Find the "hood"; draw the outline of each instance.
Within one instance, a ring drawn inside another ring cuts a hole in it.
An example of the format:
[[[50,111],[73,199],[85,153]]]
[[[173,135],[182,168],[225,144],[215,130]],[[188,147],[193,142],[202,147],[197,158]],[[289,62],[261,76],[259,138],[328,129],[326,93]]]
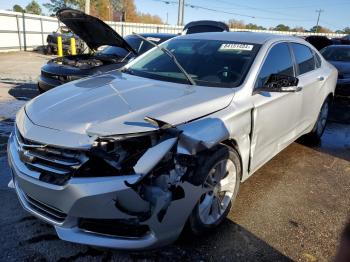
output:
[[[72,32],[77,35],[87,44],[90,49],[97,50],[97,48],[104,45],[108,45],[120,47],[132,52],[136,54],[135,50],[115,31],[109,26],[98,18],[88,15],[78,10],[70,9],[60,9],[56,14],[58,20],[65,24]]]
[[[116,71],[110,73],[71,82],[49,91],[28,102],[25,109],[28,116],[34,124],[52,129],[84,134],[103,136],[145,132],[157,129],[143,119],[147,116],[175,125],[181,124],[207,115],[227,107],[233,98],[233,90],[229,88],[220,88],[195,86],[159,81],[133,76]]]
[[[334,66],[335,66],[339,73],[344,74],[344,73],[349,74],[350,74],[350,62],[336,61],[327,61],[330,63]]]

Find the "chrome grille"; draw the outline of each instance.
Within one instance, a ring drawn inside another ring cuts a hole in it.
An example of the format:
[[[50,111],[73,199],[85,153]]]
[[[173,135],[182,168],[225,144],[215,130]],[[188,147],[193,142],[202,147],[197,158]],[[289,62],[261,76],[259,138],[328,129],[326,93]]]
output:
[[[59,76],[55,74],[49,73],[45,71],[41,71],[41,75],[45,77],[57,80],[59,80]]]
[[[64,184],[73,176],[75,172],[88,158],[83,153],[76,150],[65,149],[38,143],[25,139],[20,133],[16,126],[15,131],[15,138],[19,156],[21,160],[26,166],[29,169],[40,173],[39,179],[45,182],[60,185]]]

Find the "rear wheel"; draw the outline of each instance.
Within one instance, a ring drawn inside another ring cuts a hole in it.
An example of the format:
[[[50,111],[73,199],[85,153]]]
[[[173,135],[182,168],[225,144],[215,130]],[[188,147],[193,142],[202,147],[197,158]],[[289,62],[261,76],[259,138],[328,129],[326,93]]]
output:
[[[225,218],[229,212],[231,207],[231,204],[235,199],[237,195],[240,182],[241,168],[239,156],[237,152],[225,146],[219,146],[209,154],[201,156],[202,160],[195,175],[202,178],[203,182],[201,183],[207,192],[202,195],[190,216],[189,222],[192,232],[197,235],[205,234],[218,226]]]
[[[319,142],[324,132],[327,122],[329,112],[330,102],[330,98],[327,98],[324,102],[322,106],[317,120],[313,129],[307,136],[309,140],[309,141],[317,143],[318,142]]]

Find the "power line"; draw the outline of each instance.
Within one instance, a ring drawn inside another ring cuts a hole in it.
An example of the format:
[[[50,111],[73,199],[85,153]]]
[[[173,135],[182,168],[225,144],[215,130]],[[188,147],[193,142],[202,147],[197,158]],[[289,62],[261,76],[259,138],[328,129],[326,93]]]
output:
[[[276,18],[259,16],[255,16],[239,13],[226,11],[208,7],[201,6],[190,4],[184,4],[184,6],[196,9],[200,9],[214,12],[223,13],[238,16],[242,17],[246,17],[256,19],[256,18],[261,19],[270,20],[281,21],[279,20],[298,21],[313,21],[310,19],[302,19],[282,18]],[[165,0],[154,0],[152,1],[162,2],[166,4],[178,4],[178,2],[177,1]]]
[[[234,8],[230,7],[229,9],[225,8],[225,10],[233,10],[231,9],[238,10],[243,8],[246,9],[250,9],[260,11],[260,12],[271,13],[275,15],[286,16],[290,16],[290,14],[279,12],[273,11],[266,9],[245,5],[234,3],[230,3],[226,1],[222,0],[216,0],[218,1],[225,4],[230,4],[228,5],[233,6],[242,7],[240,8]],[[310,19],[306,18],[299,18],[298,21],[312,21]],[[296,19],[289,19],[287,20],[297,21]],[[278,20],[280,18],[277,18],[274,20]]]
[[[315,5],[319,5],[319,3],[311,5],[296,6],[292,6],[276,7],[267,7],[268,9],[275,10],[279,10],[284,9],[282,10],[295,9],[312,8],[316,7],[315,6]],[[350,2],[341,2],[337,3],[326,3],[322,4],[322,7],[327,6],[344,5],[350,5]]]

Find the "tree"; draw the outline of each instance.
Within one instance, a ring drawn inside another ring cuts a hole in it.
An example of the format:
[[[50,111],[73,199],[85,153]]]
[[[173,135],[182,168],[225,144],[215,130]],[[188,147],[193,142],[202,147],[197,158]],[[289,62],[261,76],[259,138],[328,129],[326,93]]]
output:
[[[342,33],[346,34],[350,34],[350,27],[345,27],[342,31]]]
[[[315,34],[315,32],[320,33],[329,33],[333,32],[329,29],[325,27],[320,26],[316,27],[318,26],[315,26],[311,28],[310,31],[310,32],[314,32]]]
[[[85,0],[49,0],[49,2],[42,5],[46,8],[52,13],[50,14],[54,14],[59,10],[63,8],[73,8],[83,10],[85,5]],[[94,2],[96,1],[91,1]]]
[[[241,29],[245,29],[246,27],[245,23],[241,20],[231,19],[228,21],[228,26],[231,28]]]
[[[274,29],[273,27],[273,30],[278,31],[290,31],[290,27],[286,25],[282,24],[277,25]]]
[[[113,10],[116,11],[122,11],[124,8],[124,1],[122,0],[110,0],[111,5]]]
[[[291,31],[296,32],[305,32],[306,31],[305,28],[304,28],[300,26],[296,26],[298,27],[293,27],[295,28],[291,29]]]
[[[93,1],[92,4],[91,10],[91,14],[98,17],[102,20],[111,20],[111,6],[109,0],[101,0],[97,1]]]
[[[39,15],[42,13],[42,10],[39,4],[34,0],[32,0],[26,7],[25,9],[27,13]]]
[[[12,9],[14,12],[25,12],[25,11],[20,5],[16,4],[15,4]]]
[[[250,23],[245,26],[246,29],[257,30],[265,30],[267,29],[262,26],[258,26],[257,24]]]
[[[163,20],[158,16],[156,15],[151,15],[147,13],[137,13],[137,18],[135,22],[143,23],[156,24],[164,24]]]

